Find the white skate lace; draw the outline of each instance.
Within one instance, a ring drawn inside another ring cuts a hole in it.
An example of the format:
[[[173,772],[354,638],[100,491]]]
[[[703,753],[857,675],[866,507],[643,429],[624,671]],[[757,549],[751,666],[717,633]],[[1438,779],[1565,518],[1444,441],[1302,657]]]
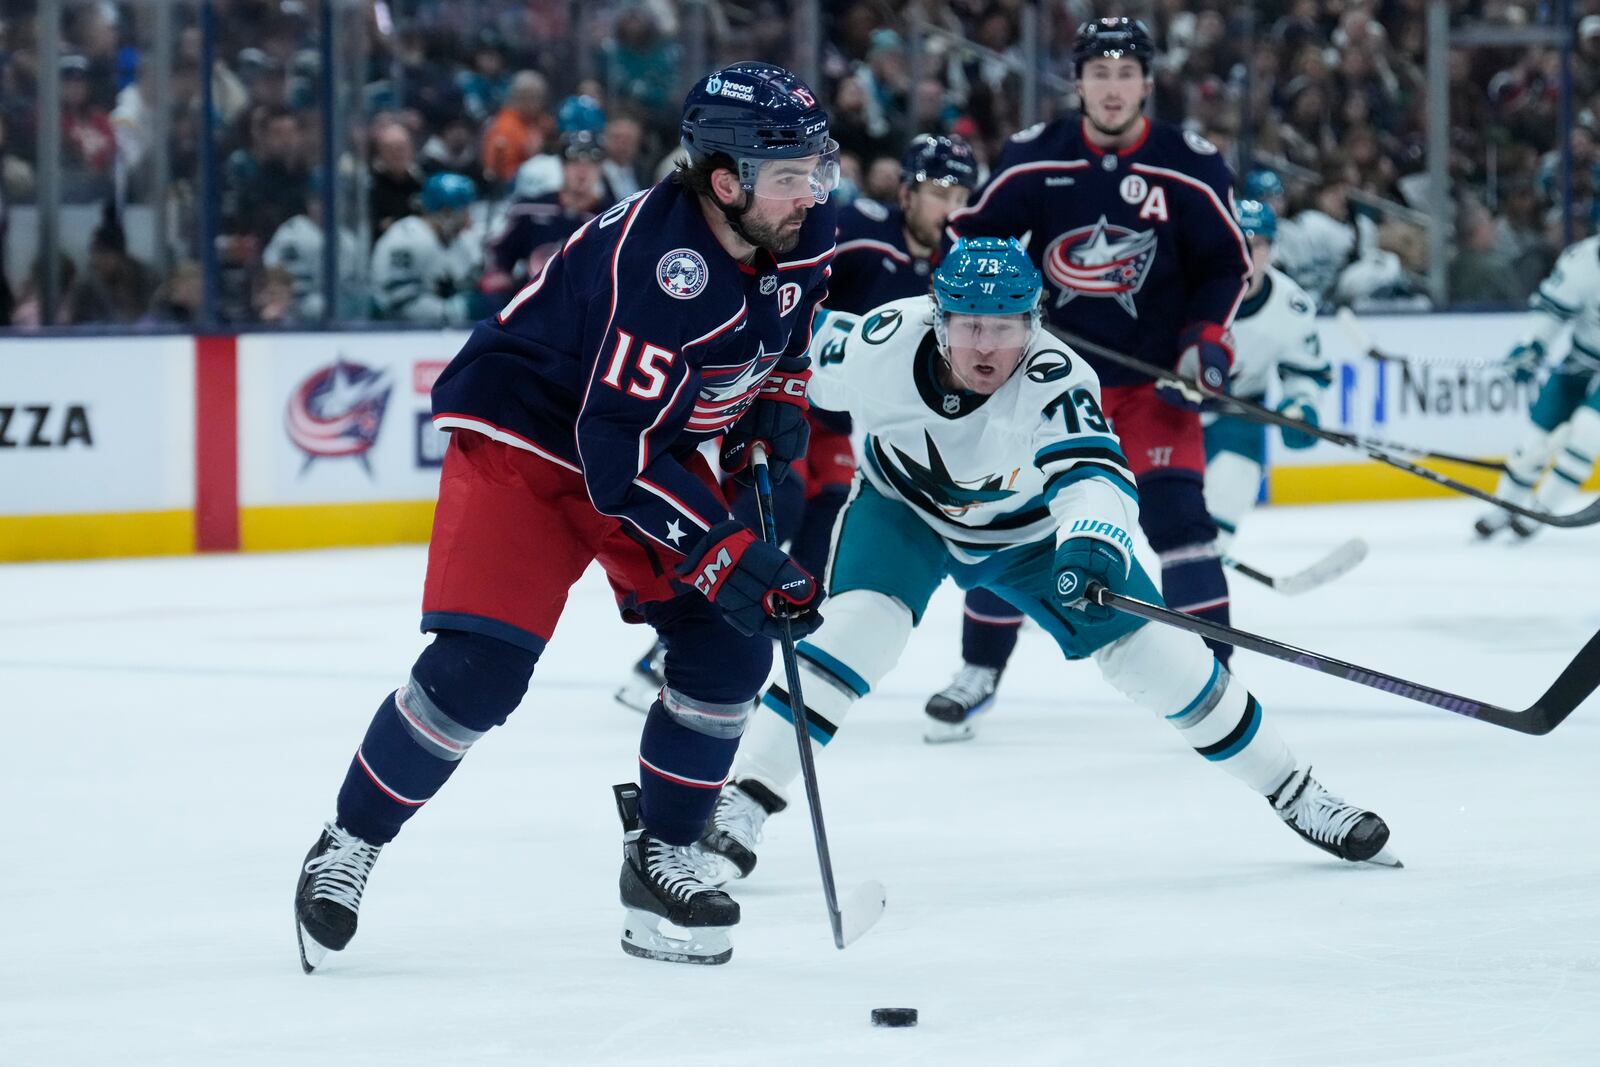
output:
[[[964,707],[972,707],[992,695],[996,687],[999,673],[998,669],[967,664],[960,669],[950,684],[939,695]]]
[[[1343,798],[1331,793],[1310,777],[1308,769],[1304,788],[1293,802],[1279,812],[1282,818],[1310,837],[1329,845],[1338,845],[1367,812],[1348,804]]]
[[[331,823],[325,827],[330,836],[330,849],[306,862],[305,871],[313,875],[311,897],[335,902],[354,911],[358,910],[367,878],[382,846],[374,846]]]
[[[735,784],[723,790],[714,813],[713,825],[716,830],[725,834],[746,848],[751,848],[761,841],[761,828],[768,814],[761,804]]]
[[[675,846],[655,838],[645,838],[645,864],[652,879],[675,898],[685,901],[702,892],[713,891],[716,887],[705,883],[693,861],[692,846]]]

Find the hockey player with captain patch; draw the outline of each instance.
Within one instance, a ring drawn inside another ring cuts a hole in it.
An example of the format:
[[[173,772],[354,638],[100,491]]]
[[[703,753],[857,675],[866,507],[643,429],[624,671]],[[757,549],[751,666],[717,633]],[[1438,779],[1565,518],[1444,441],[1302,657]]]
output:
[[[1053,326],[1159,367],[1173,369],[1211,393],[1225,392],[1233,358],[1232,324],[1250,267],[1249,251],[1232,215],[1232,174],[1214,146],[1198,135],[1144,116],[1155,46],[1144,23],[1126,17],[1085,22],[1073,46],[1081,113],[1022,131],[1010,140],[972,206],[950,217],[954,236],[1028,236],[1028,250],[1047,282],[1044,314]],[[1198,412],[1202,397],[1089,355],[1104,388],[1106,415],[1116,424],[1144,501],[1143,530],[1162,563],[1162,591],[1174,607],[1226,625],[1230,611],[1227,585],[1203,490],[1205,451]],[[982,593],[969,597],[963,659],[983,666],[981,676],[964,667],[954,687],[964,690],[952,706],[929,701],[929,714],[959,724],[965,709],[988,702],[1015,639],[1016,608]],[[980,625],[996,619],[1012,622],[1009,628]],[[1232,649],[1213,645],[1225,664]]]
[[[1532,382],[1541,370],[1549,352],[1570,326],[1572,332],[1567,355],[1553,365],[1530,411],[1531,426],[1508,461],[1495,495],[1554,514],[1566,512],[1600,456],[1600,237],[1589,237],[1564,249],[1551,273],[1529,299],[1534,324],[1506,359],[1506,366],[1519,383]],[[1509,528],[1520,539],[1533,536],[1540,524],[1497,508],[1478,519],[1474,528],[1479,537],[1487,539]]]
[[[1040,275],[1020,246],[1010,239],[982,238],[957,243],[934,274],[932,297],[893,301],[861,319],[839,351],[816,369],[811,396],[818,407],[848,410],[865,438],[863,467],[838,525],[827,577],[828,621],[797,647],[811,736],[829,746],[857,699],[866,697],[898,660],[936,589],[947,575],[965,588],[989,588],[1023,610],[1051,636],[1068,659],[1093,657],[1108,681],[1135,702],[1167,720],[1198,753],[1267,798],[1280,819],[1307,841],[1345,860],[1396,864],[1384,848],[1389,832],[1382,819],[1329,793],[1296,758],[1252,697],[1197,637],[1112,611],[1084,598],[1090,581],[1153,602],[1160,597],[1133,554],[1132,530],[1141,508],[1133,473],[1103,411],[1099,381],[1090,366],[1039,328]],[[782,680],[770,683],[700,849],[707,869],[726,879],[750,873],[763,821],[787,805],[787,791],[799,771],[790,697]]]
[[[801,80],[770,64],[746,62],[696,82],[685,102],[681,136],[689,159],[674,174],[583,225],[494,319],[481,322],[433,388],[434,425],[450,432],[424,585],[422,627],[435,635],[403,685],[381,703],[348,769],[330,821],[301,866],[295,906],[302,965],[308,973],[354,937],[362,894],[380,851],[443,785],[472,746],[520,705],[572,586],[595,559],[604,567],[625,620],[649,623],[665,640],[665,684],[645,718],[638,754],[641,784],[615,787],[624,833],[619,889],[626,916],[621,947],[631,955],[681,962],[722,963],[732,954],[726,931],[740,920],[738,904],[699,878],[686,854],[707,823],[771,659],[774,635],[815,629],[822,593],[812,576],[733,517],[700,448],[721,438],[720,466],[735,477],[748,477],[750,453],[758,442],[768,450],[775,479],[804,452],[810,323],[825,291],[837,222],[826,201],[838,178],[837,157],[825,114]]]

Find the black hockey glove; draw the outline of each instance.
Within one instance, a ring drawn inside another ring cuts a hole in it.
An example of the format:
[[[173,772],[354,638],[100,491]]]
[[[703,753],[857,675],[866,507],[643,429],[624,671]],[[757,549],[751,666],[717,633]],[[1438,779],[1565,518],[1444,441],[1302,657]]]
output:
[[[754,482],[749,460],[753,445],[759,441],[766,446],[771,482],[776,485],[784,479],[792,463],[804,456],[809,439],[810,428],[806,418],[808,407],[806,391],[811,372],[803,357],[782,360],[763,382],[760,393],[752,405],[725,434],[720,454],[722,469],[747,486]],[[785,369],[785,364],[793,365],[799,369]]]
[[[1183,410],[1200,411],[1207,397],[1226,395],[1234,357],[1232,334],[1219,324],[1201,323],[1187,328],[1180,336],[1180,357],[1175,369],[1177,374],[1198,385],[1198,390],[1192,386],[1157,380],[1156,393],[1164,401]]]
[[[788,618],[795,639],[812,633],[823,621],[816,609],[823,594],[815,578],[780,550],[759,539],[739,522],[730,519],[711,528],[691,552],[676,572],[718,608],[733,627],[744,635],[760,634],[775,639],[783,635],[782,618]]]

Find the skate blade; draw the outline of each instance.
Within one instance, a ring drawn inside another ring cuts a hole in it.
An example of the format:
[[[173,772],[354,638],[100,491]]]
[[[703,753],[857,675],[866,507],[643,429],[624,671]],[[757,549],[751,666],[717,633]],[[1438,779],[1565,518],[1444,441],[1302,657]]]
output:
[[[296,927],[301,965],[304,973],[308,975],[313,973],[324,961],[330,950],[312,937],[297,920]]]
[[[1361,862],[1368,864],[1397,869],[1405,867],[1403,862],[1386,847],[1373,856]]]
[[[728,936],[728,927],[677,927],[658,915],[627,908],[620,944],[624,952],[634,957],[669,962],[704,965],[716,965],[728,962],[733,951]]]
[[[970,721],[959,723],[947,723],[939,720],[929,719],[925,725],[923,740],[929,744],[941,744],[967,741],[975,738],[975,729]]]
[[[868,881],[853,889],[840,908],[840,934],[837,947],[843,949],[865,934],[882,916],[886,907],[886,891],[882,884],[876,881]]]

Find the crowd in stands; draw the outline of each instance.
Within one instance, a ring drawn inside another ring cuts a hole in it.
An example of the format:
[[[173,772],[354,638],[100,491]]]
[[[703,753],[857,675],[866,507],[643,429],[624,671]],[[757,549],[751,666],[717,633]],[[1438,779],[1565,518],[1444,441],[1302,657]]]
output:
[[[457,320],[495,306],[578,224],[671,168],[681,94],[700,69],[744,57],[798,65],[803,4],[787,0],[377,0],[343,23],[342,61],[333,181],[340,228],[338,306],[326,307],[323,282],[323,91],[317,0],[215,0],[214,115],[217,314],[225,323],[291,325],[338,319]],[[842,195],[894,199],[901,146],[918,131],[963,134],[988,163],[1021,122],[1025,68],[1035,63],[1046,77],[1045,118],[1069,108],[1070,39],[1082,20],[1122,12],[1146,18],[1161,46],[1152,105],[1157,117],[1183,121],[1221,146],[1252,193],[1273,198],[1287,221],[1282,263],[1324,302],[1427,307],[1425,0],[1142,0],[1131,5],[1079,0],[1035,3],[1040,40],[1023,40],[1025,0],[820,0],[823,40],[814,57],[844,157]],[[178,5],[165,102],[157,98],[152,2],[72,0],[64,6],[60,67],[61,200],[94,218],[83,255],[58,254],[56,318],[43,323],[44,256],[8,247],[25,239],[15,224],[37,194],[39,0],[12,0],[0,14],[0,265],[0,325],[197,324],[203,311],[202,40],[193,4]],[[1600,221],[1600,0],[1574,0],[1571,132],[1560,124],[1561,62],[1554,46],[1517,44],[1450,52],[1452,211],[1449,292],[1451,303],[1519,305],[1552,263],[1566,228],[1583,237]],[[1534,0],[1451,0],[1454,22],[1518,28],[1542,24],[1555,6]],[[429,211],[423,194],[440,174],[465,178],[471,204]],[[152,203],[163,168],[168,196],[165,232],[128,224]],[[425,312],[374,289],[378,278],[427,291]],[[436,274],[394,282],[395,272],[425,252]],[[1564,198],[1560,163],[1563,134],[1571,138],[1571,198]],[[409,217],[408,242],[383,237]]]

